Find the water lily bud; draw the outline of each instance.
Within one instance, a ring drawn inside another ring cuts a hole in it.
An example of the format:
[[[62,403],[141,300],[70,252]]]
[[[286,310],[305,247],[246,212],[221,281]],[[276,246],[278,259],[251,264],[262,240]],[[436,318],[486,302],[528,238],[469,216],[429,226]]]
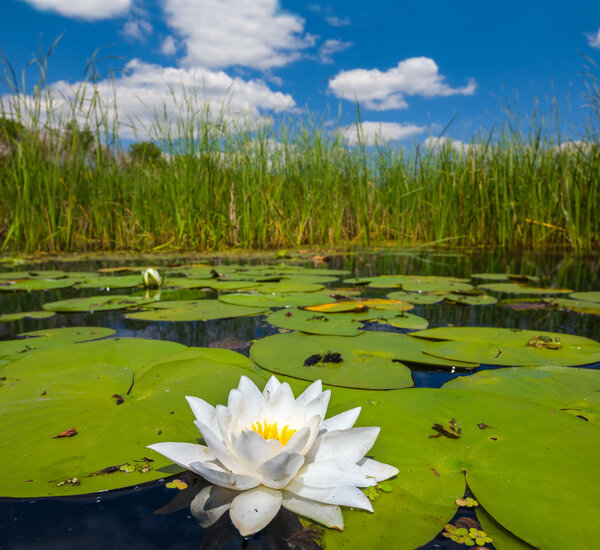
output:
[[[152,268],[148,268],[142,272],[142,276],[143,284],[145,288],[159,288],[162,286],[163,280],[160,274],[156,269]]]

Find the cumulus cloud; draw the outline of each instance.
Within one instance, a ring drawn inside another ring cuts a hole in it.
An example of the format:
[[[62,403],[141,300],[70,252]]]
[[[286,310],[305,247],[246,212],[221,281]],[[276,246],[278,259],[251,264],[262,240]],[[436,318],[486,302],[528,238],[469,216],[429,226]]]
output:
[[[80,103],[74,99],[77,92],[83,90],[83,83],[56,82],[50,85],[50,92],[54,99],[52,113],[44,112],[51,125],[54,119],[69,120],[76,117],[82,124],[88,122],[86,113],[92,99],[107,107],[110,113],[116,107],[120,124],[119,133],[121,137],[127,139],[150,135],[157,137],[169,133],[174,131],[178,123],[186,123],[192,117],[202,117],[207,116],[232,125],[232,130],[237,125],[256,125],[263,117],[262,112],[287,111],[295,109],[295,102],[290,95],[273,91],[261,80],[243,80],[237,77],[233,78],[223,72],[197,68],[193,69],[166,67],[144,63],[138,60],[131,60],[119,78],[101,81],[94,87],[87,86],[85,99]],[[11,105],[11,96],[3,96],[3,105]],[[34,100],[29,96],[25,101],[31,105]],[[160,127],[156,125],[157,121],[161,123]]]
[[[459,140],[455,140],[445,136],[438,137],[430,136],[423,141],[423,145],[428,148],[440,148],[449,147],[458,152],[462,153],[466,152],[470,150],[474,150],[478,148],[478,144],[470,144]]]
[[[165,55],[169,56],[173,55],[177,52],[178,46],[174,38],[169,35],[163,41],[160,47],[160,51]]]
[[[304,33],[304,20],[296,15],[281,12],[278,8],[278,0],[164,0],[164,7],[168,25],[178,33],[186,47],[186,54],[181,61],[183,66],[200,66],[210,68],[220,68],[238,65],[264,70],[285,65],[300,57],[300,50],[314,45],[315,40],[313,36]]]
[[[353,46],[353,42],[346,42],[339,40],[331,39],[324,42],[319,49],[319,58],[322,63],[328,64],[333,63],[332,54],[343,51]]]
[[[359,126],[351,125],[340,129],[343,136],[350,144],[365,143],[371,145],[375,143],[381,143],[389,141],[400,141],[425,132],[428,128],[411,124],[406,124],[379,122],[374,122],[364,121]]]
[[[145,42],[147,38],[153,31],[153,27],[148,21],[141,19],[134,20],[130,20],[125,23],[121,32],[125,38],[132,41]]]
[[[588,45],[593,48],[600,48],[600,27],[596,33],[586,33],[586,36],[588,41]]]
[[[417,57],[399,62],[397,66],[387,71],[381,71],[377,69],[355,69],[341,72],[329,81],[328,91],[337,97],[363,103],[367,108],[376,110],[403,109],[409,107],[404,96],[411,95],[419,95],[427,97],[458,95],[472,95],[477,88],[474,79],[469,79],[465,87],[453,88],[445,83],[445,77],[439,73],[438,66],[431,58]]]
[[[23,0],[39,10],[53,11],[67,17],[71,17],[91,20],[111,18],[126,13],[132,6],[133,0]]]

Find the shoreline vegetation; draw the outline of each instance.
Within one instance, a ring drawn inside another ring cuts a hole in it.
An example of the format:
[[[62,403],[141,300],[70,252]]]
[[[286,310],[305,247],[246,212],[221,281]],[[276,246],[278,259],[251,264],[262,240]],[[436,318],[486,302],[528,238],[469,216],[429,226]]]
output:
[[[126,146],[120,138],[116,109],[96,94],[93,80],[67,98],[55,98],[49,88],[39,83],[33,95],[24,94],[10,78],[11,93],[0,96],[0,252],[48,252],[53,253],[131,250],[142,251],[211,251],[229,249],[269,249],[305,247],[370,246],[383,243],[410,246],[426,243],[454,247],[503,247],[517,250],[556,247],[586,252],[596,250],[600,242],[600,146],[597,139],[600,122],[600,94],[594,80],[588,88],[590,109],[584,137],[577,141],[561,141],[559,118],[534,116],[526,132],[508,116],[504,125],[461,146],[442,136],[431,147],[415,144],[406,148],[389,143],[367,144],[361,131],[358,107],[355,140],[323,123],[265,118],[244,125],[230,121],[225,107],[218,112],[200,104],[191,92],[180,114],[157,113],[145,140]]]

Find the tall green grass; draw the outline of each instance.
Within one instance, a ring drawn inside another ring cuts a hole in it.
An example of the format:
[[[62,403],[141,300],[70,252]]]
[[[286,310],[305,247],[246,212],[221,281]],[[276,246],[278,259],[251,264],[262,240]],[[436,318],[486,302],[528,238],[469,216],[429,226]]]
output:
[[[10,71],[5,72],[11,93],[3,96],[0,115],[6,118],[0,128],[0,251],[173,250],[212,250],[234,247],[261,249],[310,246],[436,243],[458,246],[523,248],[566,247],[586,251],[597,249],[600,239],[600,150],[594,132],[600,121],[600,97],[595,83],[589,88],[592,107],[586,134],[581,142],[562,144],[558,118],[533,117],[527,129],[508,118],[498,130],[474,138],[463,150],[456,150],[449,141],[440,140],[438,147],[350,144],[338,132],[307,117],[256,126],[230,125],[225,107],[219,114],[198,107],[193,95],[186,98],[177,118],[157,113],[150,128],[139,128],[162,146],[166,158],[150,162],[130,157],[119,138],[119,123],[114,104],[103,103],[93,92],[93,81],[74,91],[70,101],[57,100],[41,80],[29,96]]]

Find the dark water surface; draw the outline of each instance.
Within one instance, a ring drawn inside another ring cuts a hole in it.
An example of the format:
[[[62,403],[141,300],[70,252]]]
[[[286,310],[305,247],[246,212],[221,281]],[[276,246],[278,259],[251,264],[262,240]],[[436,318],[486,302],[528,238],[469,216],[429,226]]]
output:
[[[202,529],[190,514],[186,502],[181,509],[165,514],[154,514],[173,499],[174,492],[159,481],[134,488],[86,497],[35,499],[0,499],[0,550],[44,550],[161,549],[170,550],[284,548],[313,548],[293,535],[301,528],[296,516],[284,510],[268,528],[254,537],[242,539],[231,525],[227,514],[214,526],[207,530]],[[333,255],[324,267],[350,270],[353,276],[408,274],[453,276],[468,278],[472,273],[486,272],[514,273],[541,276],[540,286],[560,286],[579,291],[600,290],[600,265],[598,257],[556,253],[508,255],[500,251],[484,251],[467,253],[395,252],[387,250],[380,253],[371,252]],[[49,319],[0,323],[0,339],[12,338],[20,332],[58,327],[94,325],[113,328],[121,336],[169,340],[192,346],[228,347],[247,355],[250,341],[279,332],[261,316],[204,322],[181,323],[172,322],[150,323],[125,319],[118,311],[94,314],[58,314]],[[442,303],[428,306],[417,306],[410,312],[428,319],[430,326],[493,326],[570,333],[600,340],[600,316],[556,311],[514,311],[496,306],[459,306]],[[64,290],[31,293],[0,293],[0,313],[40,310],[42,303],[74,297],[99,294],[98,290]],[[130,259],[121,261],[93,260],[82,262],[52,262],[14,267],[15,270],[59,269],[66,271],[94,271],[99,267],[122,265],[163,265],[167,262],[159,257],[151,260]],[[439,387],[450,379],[469,373],[414,369],[413,376],[416,387]],[[232,257],[211,259],[216,263],[274,263],[271,256],[248,256],[235,261]],[[463,549],[466,547],[439,536],[423,548]],[[389,291],[364,289],[365,295],[380,297]],[[131,294],[133,288],[113,291],[114,294]],[[180,298],[194,298],[194,291],[185,291]],[[313,268],[313,262],[306,260],[299,263]],[[13,269],[0,267],[1,272]],[[206,297],[218,297],[216,292]]]

